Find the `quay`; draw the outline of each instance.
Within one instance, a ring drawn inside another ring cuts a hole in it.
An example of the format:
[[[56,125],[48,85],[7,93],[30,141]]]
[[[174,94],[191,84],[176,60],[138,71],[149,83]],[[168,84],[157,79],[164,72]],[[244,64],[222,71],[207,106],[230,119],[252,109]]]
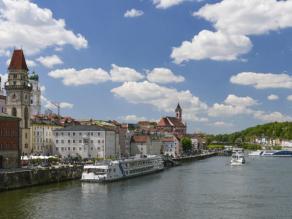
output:
[[[178,158],[174,158],[173,160],[177,162],[183,162],[194,161],[206,159],[211,157],[219,155],[215,152],[208,152],[210,153],[199,154],[197,155],[185,156]]]
[[[67,166],[53,167],[42,168],[26,169],[8,169],[0,171],[0,192],[3,191],[22,188],[53,183],[56,183],[76,179],[80,179],[83,171],[83,166],[65,165]]]
[[[83,169],[83,165],[65,165],[67,166],[32,168],[33,169],[26,168],[0,170],[0,192],[10,190],[23,188],[28,187],[53,183],[57,183],[70,180],[77,180],[81,179]],[[165,167],[172,167],[180,165],[184,162],[188,162],[201,160],[209,158],[217,155],[217,153],[205,153],[205,154],[186,156],[178,158],[171,159],[171,158],[164,157],[164,163]]]

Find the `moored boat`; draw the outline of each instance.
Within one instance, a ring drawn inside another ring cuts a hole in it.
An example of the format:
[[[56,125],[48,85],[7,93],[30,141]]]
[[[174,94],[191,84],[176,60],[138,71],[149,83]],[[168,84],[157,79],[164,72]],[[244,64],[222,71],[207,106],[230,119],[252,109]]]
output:
[[[233,155],[232,155],[230,163],[232,166],[236,166],[241,165],[245,163],[245,158],[243,153],[241,153],[235,152],[237,153],[233,153]]]
[[[254,151],[248,154],[248,156],[261,156],[262,155],[264,151],[258,150],[256,151]]]
[[[110,161],[92,165],[85,165],[82,175],[81,181],[90,182],[107,182],[114,181],[122,179],[144,175],[160,171],[164,169],[163,161],[161,157],[156,155],[147,155],[143,156],[138,156],[126,159]]]
[[[292,151],[284,150],[279,150],[277,151],[264,151],[261,156],[278,157],[292,157]]]

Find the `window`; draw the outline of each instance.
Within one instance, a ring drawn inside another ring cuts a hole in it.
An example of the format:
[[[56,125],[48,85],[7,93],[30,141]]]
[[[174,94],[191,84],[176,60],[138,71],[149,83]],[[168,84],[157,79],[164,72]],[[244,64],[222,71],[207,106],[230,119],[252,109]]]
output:
[[[12,116],[17,116],[17,111],[15,107],[13,107],[12,110]],[[14,93],[14,95],[15,95],[15,94]]]
[[[73,136],[75,136],[75,132],[73,132]]]
[[[25,107],[24,112],[24,121],[25,125],[24,123],[25,128],[28,128],[28,124],[29,116],[28,109],[29,108]]]
[[[79,140],[79,143],[82,143],[82,140]]]
[[[68,147],[68,151],[70,151],[70,147]]]
[[[93,150],[93,147],[91,147],[91,150]]]
[[[93,143],[93,140],[91,140],[91,143]]]
[[[61,140],[61,143],[64,143],[64,140]]]
[[[59,142],[57,139],[56,141],[57,145]]]
[[[70,136],[70,132],[68,132],[68,136]]]
[[[100,144],[100,140],[98,140],[99,145]]]
[[[68,144],[70,144],[70,142],[72,141],[68,140]]]
[[[73,143],[75,143],[75,140],[73,140]]]
[[[91,136],[93,136],[93,132],[91,132]]]
[[[100,132],[98,132],[98,136],[100,136]]]

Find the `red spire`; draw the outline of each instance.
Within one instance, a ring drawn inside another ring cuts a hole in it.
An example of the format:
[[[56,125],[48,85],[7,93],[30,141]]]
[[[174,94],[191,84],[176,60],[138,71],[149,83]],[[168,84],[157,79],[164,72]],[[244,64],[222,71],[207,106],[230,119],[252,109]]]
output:
[[[15,49],[12,56],[10,64],[8,68],[8,70],[24,70],[28,71],[28,69],[25,59],[24,54],[22,49],[18,50]]]

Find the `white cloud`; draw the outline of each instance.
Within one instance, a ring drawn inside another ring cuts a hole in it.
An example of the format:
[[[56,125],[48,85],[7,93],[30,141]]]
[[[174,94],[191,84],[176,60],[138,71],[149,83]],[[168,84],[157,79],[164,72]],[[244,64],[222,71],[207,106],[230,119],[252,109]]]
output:
[[[262,0],[244,0],[240,1],[230,0],[224,0],[214,4],[207,4],[197,11],[193,13],[194,16],[203,18],[212,23],[216,31],[212,32],[207,30],[204,30],[194,37],[192,41],[184,41],[179,48],[173,48],[171,56],[176,63],[182,63],[183,61],[209,59],[220,61],[225,60],[229,61],[239,59],[240,55],[248,53],[252,47],[252,43],[248,36],[253,35],[258,35],[290,27],[292,27],[292,1]]]
[[[241,35],[232,35],[226,34],[220,31],[214,32],[207,30],[203,30],[197,35],[195,35],[192,41],[184,41],[178,48],[173,48],[171,56],[174,60],[175,63],[179,64],[183,62],[183,61],[196,60],[208,59],[220,61],[227,61],[239,59],[238,58],[239,55],[249,52],[252,47],[252,44],[248,37]]]
[[[45,96],[41,95],[41,99],[43,107],[47,109],[57,109],[57,105],[59,105],[61,109],[72,109],[74,106],[75,105],[67,102],[53,102],[47,98]]]
[[[280,122],[287,121],[291,121],[292,119],[292,117],[285,115],[281,114],[283,113],[278,112],[266,113],[262,111],[255,111],[254,113],[254,117],[262,121],[267,122],[273,122],[277,121]]]
[[[44,57],[42,56],[37,59],[38,63],[39,62],[43,65],[48,68],[52,68],[56,65],[63,64],[63,62],[60,57],[56,55],[51,55],[53,56],[47,56]]]
[[[0,51],[6,51],[15,47],[21,47],[25,50],[26,54],[32,54],[49,47],[61,47],[67,44],[72,45],[75,49],[86,48],[87,46],[87,40],[82,35],[73,33],[72,31],[66,29],[65,21],[62,19],[55,19],[51,10],[45,8],[41,8],[36,4],[28,0],[17,1],[13,0],[0,0],[0,33],[1,31],[0,40]]]
[[[292,101],[292,95],[288,95],[290,96],[287,96],[287,100],[290,101]]]
[[[215,103],[212,107],[210,107],[208,111],[208,115],[213,117],[224,116],[233,116],[243,114],[250,114],[252,111],[250,109],[243,106],[239,106],[224,104]]]
[[[292,27],[292,1],[262,0],[243,0],[239,1],[229,0],[224,0],[220,2],[215,4],[207,4],[203,7],[197,12],[194,12],[193,16],[198,16],[203,18],[213,23],[215,28],[230,34],[253,35],[258,35],[285,28]]]
[[[251,107],[258,105],[257,101],[250,97],[238,97],[234,95],[228,95],[228,96],[222,104],[216,103],[211,107],[209,108],[208,112],[209,116],[215,117],[224,116],[229,116],[244,115],[248,115],[265,122],[282,121],[288,121],[292,120],[292,117],[283,114],[279,112],[274,112],[268,113],[260,110],[256,110]]]
[[[135,115],[128,115],[120,117],[121,120],[127,122],[133,122],[144,121],[148,119],[146,117],[142,117]]]
[[[126,67],[121,67],[114,64],[112,64],[112,68],[110,72],[111,80],[115,82],[135,81],[138,81],[144,78],[144,77],[145,76],[138,72],[134,69]]]
[[[235,95],[231,94],[229,95],[228,95],[223,104],[215,103],[211,108],[210,107],[208,112],[209,116],[217,117],[218,116],[231,116],[243,114],[248,114],[252,113],[252,111],[249,107],[256,105],[257,105],[257,101],[252,98],[247,96],[245,97],[239,97]]]
[[[28,66],[28,68],[32,68],[37,66],[37,63],[36,65],[35,61],[27,59],[26,62]]]
[[[217,121],[211,124],[217,127],[221,127],[225,128],[228,127],[232,127],[233,125],[234,124],[222,121]]]
[[[247,72],[243,72],[238,74],[231,77],[230,80],[231,83],[242,85],[247,85],[252,86],[258,89],[273,88],[287,88],[291,89],[292,87],[292,76],[291,76],[287,74],[281,74],[263,73]]]
[[[280,99],[279,98],[279,96],[274,94],[272,94],[268,96],[267,99],[272,101]]]
[[[142,16],[144,13],[142,10],[138,10],[133,8],[134,9],[128,10],[126,11],[124,15],[124,17],[126,17],[130,18]]]
[[[170,69],[164,68],[155,68],[147,74],[147,79],[151,82],[163,84],[172,83],[179,83],[184,81],[185,79],[183,76],[179,75],[175,75]]]
[[[108,73],[104,70],[100,68],[95,69],[91,68],[81,69],[83,70],[77,70],[73,68],[69,68],[71,69],[60,69],[53,71],[49,72],[49,76],[50,76],[54,78],[61,78],[64,85],[69,86],[75,86],[91,84],[97,84],[105,82],[110,80],[110,77]]]
[[[125,82],[122,86],[112,89],[111,92],[117,96],[123,98],[131,103],[140,104],[147,104],[151,105],[157,109],[167,113],[174,113],[175,106],[179,102],[183,108],[183,116],[185,120],[193,121],[197,121],[201,120],[200,115],[203,112],[207,110],[208,106],[197,97],[192,95],[192,93],[188,90],[183,91],[179,91],[152,83],[145,81],[143,82]],[[202,121],[206,121],[204,118]]]
[[[239,97],[235,95],[231,94],[229,95],[228,95],[224,102],[229,105],[236,106],[241,106],[245,107],[252,106],[257,104],[257,101],[252,98],[247,96],[245,97]]]
[[[185,1],[187,0],[153,0],[153,4],[157,7],[156,8],[162,9],[166,9],[176,5],[178,5],[184,2]]]

